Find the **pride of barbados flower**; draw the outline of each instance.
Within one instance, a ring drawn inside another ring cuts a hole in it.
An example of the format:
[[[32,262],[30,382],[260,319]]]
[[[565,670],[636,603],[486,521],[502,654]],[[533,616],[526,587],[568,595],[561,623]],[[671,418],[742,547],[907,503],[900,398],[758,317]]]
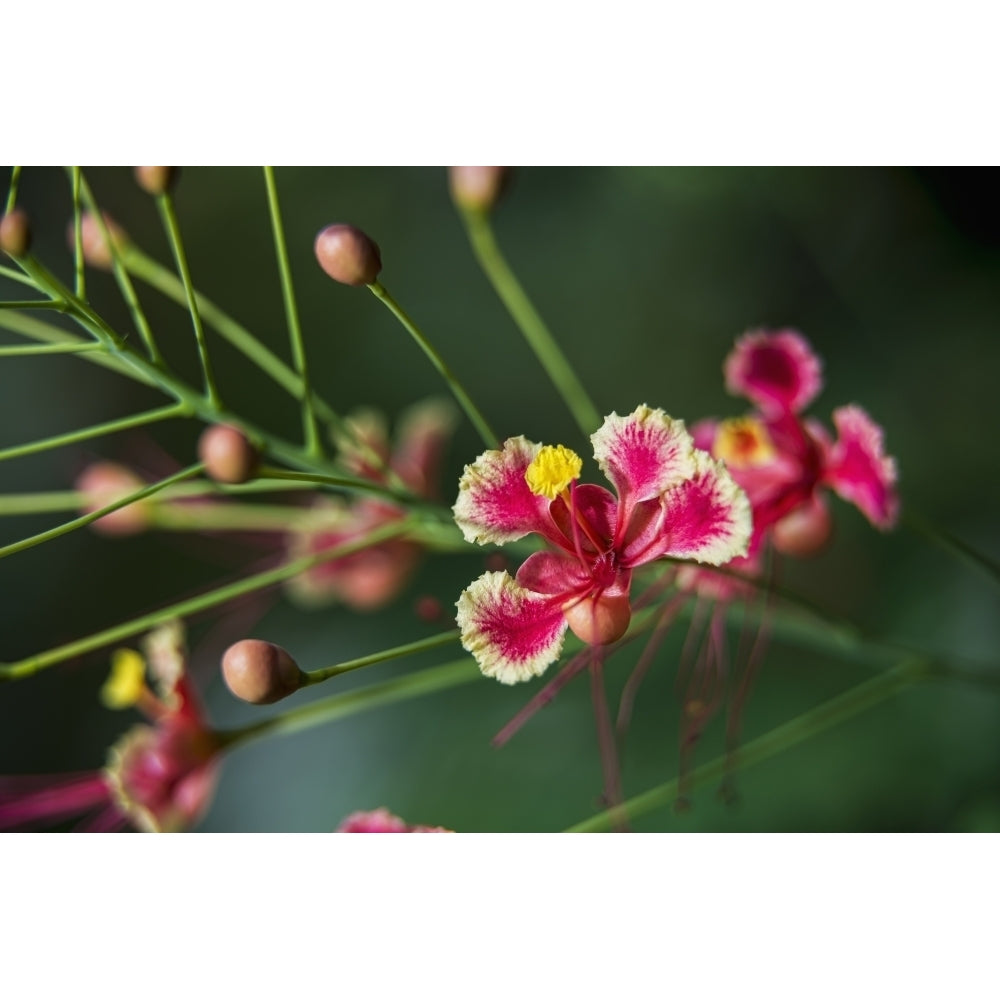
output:
[[[661,410],[642,405],[625,417],[612,413],[591,437],[596,461],[614,487],[618,497],[603,487],[576,483],[582,470],[582,459],[564,446],[541,446],[520,436],[508,439],[500,450],[486,451],[464,471],[453,514],[468,542],[503,544],[537,532],[554,548],[530,555],[513,578],[506,572],[487,572],[465,589],[456,605],[463,646],[475,657],[483,673],[509,685],[539,675],[559,657],[567,627],[592,647],[614,642],[626,633],[631,617],[630,592],[633,569],[665,557],[719,565],[746,554],[751,534],[750,507],[746,496],[720,462],[695,446],[682,421],[672,419]]]

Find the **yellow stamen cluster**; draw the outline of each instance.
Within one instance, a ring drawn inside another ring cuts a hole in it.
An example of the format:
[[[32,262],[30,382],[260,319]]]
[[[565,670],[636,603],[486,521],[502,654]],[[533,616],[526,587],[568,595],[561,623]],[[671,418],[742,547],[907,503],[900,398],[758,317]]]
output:
[[[731,418],[721,422],[718,428],[712,451],[714,457],[732,468],[746,468],[765,464],[775,456],[775,450],[766,429],[760,421],[752,417]]]
[[[139,653],[130,649],[118,649],[112,655],[111,673],[100,691],[101,702],[107,707],[113,709],[123,709],[134,705],[139,699],[145,689],[144,677],[145,673],[145,661]]]
[[[579,478],[582,467],[582,460],[576,453],[562,445],[556,446],[543,446],[525,472],[525,479],[532,493],[554,500],[569,484]]]

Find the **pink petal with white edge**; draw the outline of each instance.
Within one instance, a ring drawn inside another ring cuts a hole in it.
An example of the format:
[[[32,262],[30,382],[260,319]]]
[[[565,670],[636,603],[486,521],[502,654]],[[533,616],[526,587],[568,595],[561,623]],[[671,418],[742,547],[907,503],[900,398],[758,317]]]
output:
[[[833,420],[838,432],[838,439],[829,450],[827,467],[823,478],[842,498],[856,505],[875,526],[883,530],[893,527],[898,516],[899,502],[896,490],[897,472],[895,460],[884,453],[883,430],[859,406],[845,406],[834,411]]]
[[[459,495],[453,509],[455,520],[468,542],[501,544],[519,539],[532,532],[551,534],[548,516],[549,500],[530,491],[524,474],[542,446],[519,436],[506,440],[502,449],[483,452],[472,465],[466,466],[460,481]]]
[[[682,421],[672,419],[660,409],[652,409],[644,404],[627,416],[609,415],[600,429],[591,436],[595,457],[601,469],[616,488],[621,502],[620,521],[626,522],[634,504],[657,496],[690,476],[693,470],[693,442]]]
[[[794,330],[787,329],[775,332],[761,330],[749,332],[739,339],[724,364],[726,387],[731,394],[743,396],[757,404],[764,413],[771,415],[785,411],[799,412],[813,400],[822,387],[821,363],[803,336]]]
[[[524,588],[505,572],[485,573],[464,591],[457,602],[457,617],[463,647],[474,656],[483,674],[506,684],[518,683],[540,675],[560,656],[567,623],[561,611],[561,602],[556,598],[541,596]]]
[[[723,464],[713,459],[705,452],[699,450],[695,453],[695,470],[692,478],[671,490],[663,497],[664,513],[663,527],[658,542],[639,558],[626,551],[630,566],[662,556],[691,559],[712,565],[722,565],[734,558],[747,556],[752,532],[751,507],[745,492],[739,488]]]

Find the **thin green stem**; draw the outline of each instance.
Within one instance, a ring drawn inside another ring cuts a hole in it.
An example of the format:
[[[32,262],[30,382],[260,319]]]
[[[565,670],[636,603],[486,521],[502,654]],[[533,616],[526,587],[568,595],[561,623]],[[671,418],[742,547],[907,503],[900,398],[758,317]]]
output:
[[[908,659],[876,677],[862,683],[783,724],[743,746],[732,755],[722,755],[693,770],[685,780],[687,788],[694,788],[719,779],[725,775],[764,761],[860,714],[890,698],[916,681],[928,676],[929,664],[925,661]],[[662,808],[676,802],[679,790],[679,779],[675,778],[624,802],[621,806],[604,811],[569,828],[568,832],[589,832],[613,829],[655,809]]]
[[[487,213],[473,210],[462,210],[461,215],[476,259],[512,318],[565,402],[585,437],[589,437],[600,425],[601,417],[559,346],[529,299],[500,251]]]
[[[72,166],[71,171],[72,197],[74,218],[73,222],[74,232],[75,295],[81,300],[86,301],[85,273],[85,264],[83,251],[82,228],[81,192],[80,188],[81,172],[79,166]]]
[[[273,169],[269,166],[263,166],[271,220],[293,359],[302,384],[302,410],[303,430],[307,450],[311,455],[322,456],[323,449],[314,412],[306,357],[285,241]]]
[[[411,527],[410,521],[402,520],[381,527],[362,537],[318,553],[292,560],[276,568],[253,575],[174,604],[88,636],[34,655],[12,664],[0,665],[0,681],[26,677],[53,665],[133,636],[172,618],[183,618],[218,606],[234,599],[281,582],[325,562],[349,555],[406,533]]]
[[[12,357],[63,354],[78,354],[101,349],[101,345],[94,343],[83,343],[79,344],[23,345],[0,347],[0,357]]]
[[[8,279],[28,286],[34,288],[34,283],[29,277],[24,274],[5,266],[0,266],[0,276]]]
[[[123,261],[123,257],[118,240],[112,238],[109,228],[85,178],[81,178],[81,191],[85,205],[96,223],[107,246],[111,257],[113,275],[129,310],[131,317],[145,344],[151,360],[160,367],[164,362],[148,322]]]
[[[47,300],[29,300],[9,301],[0,301],[0,309],[24,310],[25,309],[43,309],[57,311],[65,311],[66,307],[65,303],[57,301]]]
[[[210,404],[217,408],[221,405],[213,375],[196,295],[191,278],[172,199],[169,191],[157,196],[156,201],[167,233],[178,270],[185,289],[186,298],[203,370],[205,393]]]
[[[176,403],[141,414],[126,417],[22,445],[0,450],[0,461],[36,453],[125,430],[180,416],[186,416],[189,412],[185,405]]]
[[[353,477],[337,476],[280,469],[269,466],[263,466],[258,470],[261,476],[277,480],[285,480],[331,486],[349,490],[357,490],[383,496],[403,504],[411,505],[418,499],[407,490],[401,491],[364,479]]]
[[[170,531],[197,531],[226,532],[230,531],[277,532],[288,535],[306,528],[315,517],[309,509],[298,506],[242,504],[210,500],[203,503],[190,503],[178,504],[160,503],[150,510],[149,520],[151,528]]]
[[[497,448],[499,439],[460,383],[437,352],[407,314],[402,309],[380,283],[375,282],[367,287],[389,310],[414,339],[449,386],[456,399],[482,438],[488,448]]]
[[[16,206],[17,195],[21,171],[21,166],[13,166],[11,172],[11,179],[6,202],[5,214],[12,212]]]
[[[325,668],[303,672],[306,679],[305,684],[315,684],[340,675],[375,664],[421,652],[434,649],[456,642],[459,638],[459,633],[455,628],[433,636],[381,651],[377,653],[347,661]]]
[[[979,552],[944,529],[937,526],[923,516],[906,509],[901,520],[905,526],[927,540],[938,546],[967,566],[972,568],[984,575],[995,585],[1000,585],[1000,564]]]
[[[295,708],[258,723],[217,734],[225,747],[231,748],[259,738],[290,734],[330,722],[366,710],[453,688],[479,679],[483,676],[469,656],[459,660],[414,672],[404,676],[339,694]]]
[[[203,467],[200,462],[165,479],[124,496],[89,513],[41,533],[0,548],[0,558],[6,557],[56,538],[88,525],[108,514],[153,495],[168,486],[199,473]]]

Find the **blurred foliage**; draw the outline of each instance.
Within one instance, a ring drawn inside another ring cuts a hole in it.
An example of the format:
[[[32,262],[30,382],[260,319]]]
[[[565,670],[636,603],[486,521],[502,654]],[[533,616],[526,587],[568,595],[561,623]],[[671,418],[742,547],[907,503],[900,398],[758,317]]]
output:
[[[885,427],[888,450],[899,460],[903,501],[992,556],[1000,556],[1000,440],[990,432],[999,354],[1000,240],[995,189],[977,174],[893,169],[520,169],[494,217],[504,251],[603,413],[649,403],[687,420],[738,414],[743,406],[724,392],[720,365],[737,335],[753,326],[800,328],[825,362],[826,388],[810,412],[826,422],[835,406],[858,401]],[[341,411],[372,404],[391,414],[444,388],[415,346],[367,291],[332,284],[312,259],[312,240],[324,224],[346,220],[367,230],[383,249],[383,283],[424,329],[500,433],[568,444],[586,456],[584,478],[600,478],[572,421],[471,257],[441,169],[302,168],[276,171],[291,262],[315,385]],[[588,682],[579,678],[500,751],[489,740],[540,686],[481,683],[240,749],[228,760],[204,830],[328,830],[354,809],[385,805],[408,820],[466,830],[557,830],[597,809],[601,775]],[[641,830],[1000,830],[1000,700],[994,690],[937,682],[907,692],[874,711],[740,775],[735,805],[702,788],[684,815],[661,809],[635,824]],[[0,562],[0,659],[13,660],[250,571],[275,551],[258,541],[159,534],[111,541],[83,531]],[[987,582],[904,529],[884,537],[841,503],[835,544],[820,557],[782,570],[783,583],[873,632],[995,663],[999,634],[996,593]],[[364,617],[336,608],[306,613],[270,593],[190,625],[193,668],[216,724],[231,725],[267,711],[237,704],[220,683],[217,658],[228,643],[249,633],[279,642],[311,669],[433,632],[412,610],[419,595],[434,594],[448,609],[484,563],[474,554],[430,560],[395,607]],[[196,286],[287,358],[287,334],[261,173],[250,169],[194,168],[184,171],[175,197]],[[109,660],[105,651],[0,689],[0,774],[95,768],[129,720],[100,708],[96,696]],[[73,357],[7,359],[0,368],[0,448],[161,404],[162,396]],[[198,426],[174,423],[0,464],[0,492],[67,489],[82,466],[100,454],[160,474],[192,460]],[[743,737],[750,738],[866,677],[865,669],[774,642],[746,709]],[[674,683],[687,625],[675,627],[640,695],[625,757],[625,794],[635,794],[676,774],[679,709]],[[296,406],[211,331],[208,340],[223,397],[239,411],[294,439],[300,431]],[[72,281],[64,231],[71,212],[68,180],[60,170],[26,169],[18,200],[34,218],[36,255],[62,278]],[[147,253],[172,262],[153,205],[125,168],[87,170],[96,197]],[[183,373],[198,372],[188,315],[142,285],[138,291],[156,334]],[[131,327],[110,275],[88,271],[88,294],[119,330]],[[448,456],[443,496],[450,503],[461,468],[482,450],[474,431],[463,423]],[[413,668],[410,661],[364,671],[295,697],[303,700]],[[56,523],[60,515],[0,519],[0,544]],[[630,650],[612,662],[607,675],[613,704],[636,657]],[[698,761],[719,752],[724,725],[720,715],[698,747]],[[19,287],[0,279],[3,297],[23,297]]]

